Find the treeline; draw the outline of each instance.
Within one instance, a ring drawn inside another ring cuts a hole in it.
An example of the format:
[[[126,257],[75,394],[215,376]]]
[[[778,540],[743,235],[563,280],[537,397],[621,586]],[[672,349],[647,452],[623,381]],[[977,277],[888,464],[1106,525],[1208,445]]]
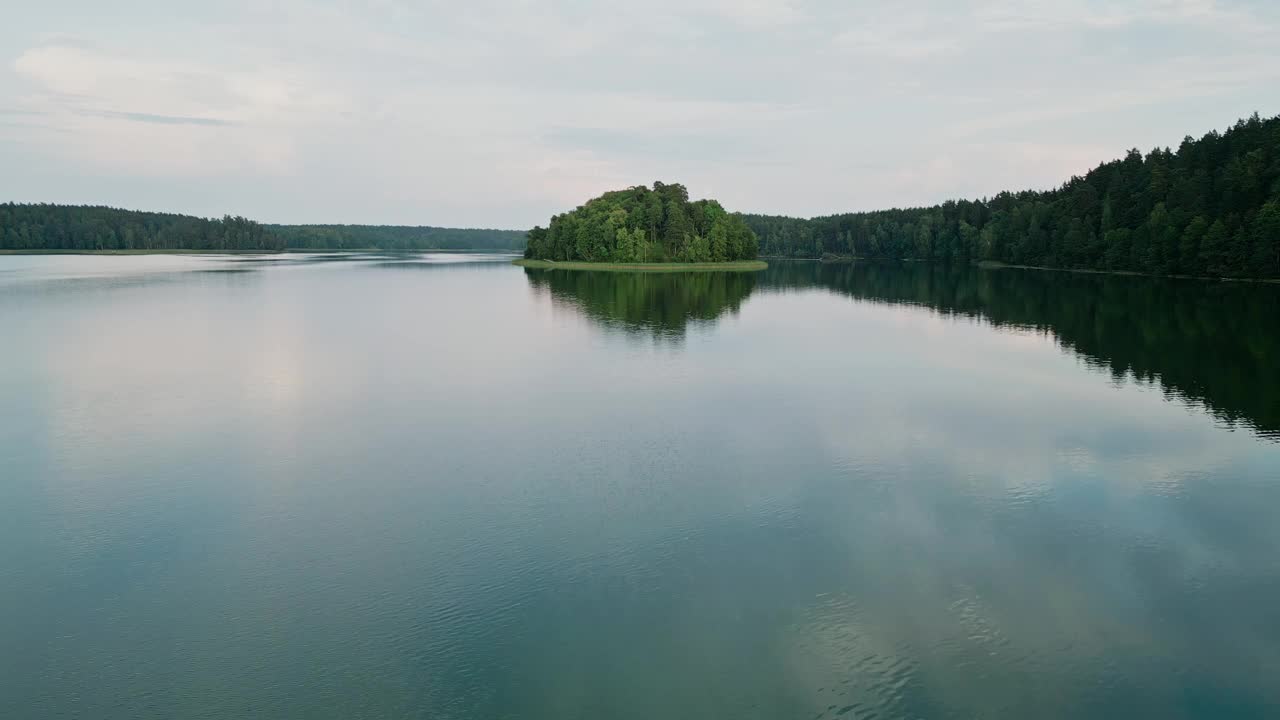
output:
[[[573,211],[553,217],[548,228],[536,227],[529,233],[525,257],[548,260],[600,262],[719,262],[757,258],[759,244],[757,237],[737,214],[729,214],[715,199],[690,202],[687,189],[683,185],[655,182],[652,190],[643,186],[605,193]]]
[[[524,251],[526,231],[481,229],[458,229],[421,226],[317,225],[270,225],[270,230],[283,238],[287,248],[325,250],[363,249],[402,250],[462,249],[479,249]]]
[[[810,219],[745,214],[744,219],[760,238],[762,255],[816,258],[828,254],[873,258],[960,261],[984,260],[1034,266],[1140,272],[1148,274],[1280,278],[1280,117],[1262,120],[1256,114],[1222,133],[1214,131],[1197,140],[1187,137],[1177,150],[1157,149],[1145,155],[1134,149],[1123,159],[1106,163],[1052,191],[1006,192],[982,201],[953,201],[933,207],[835,215]]]
[[[400,226],[328,225],[266,225],[238,216],[209,219],[178,214],[136,211],[100,206],[1,203],[0,208],[0,250],[37,251],[188,250],[216,252],[343,249],[418,250],[447,249],[486,249],[520,251],[526,246],[524,231]]]
[[[79,206],[2,203],[0,207],[0,250],[36,251],[49,250],[94,251],[119,250],[277,251],[284,247],[282,238],[257,222],[238,216],[209,219],[175,214],[135,211],[99,206]]]

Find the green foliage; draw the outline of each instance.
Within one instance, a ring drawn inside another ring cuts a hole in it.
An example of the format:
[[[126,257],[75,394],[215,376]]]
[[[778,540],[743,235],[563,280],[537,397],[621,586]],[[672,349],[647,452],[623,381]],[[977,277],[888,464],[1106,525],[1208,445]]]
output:
[[[415,250],[450,249],[480,249],[522,251],[525,245],[525,234],[522,230],[458,229],[423,226],[316,225],[273,225],[268,228],[283,238],[287,248],[337,250],[348,249]]]
[[[520,251],[524,246],[523,231],[386,226],[324,225],[291,226],[264,225],[242,217],[207,219],[175,214],[133,211],[97,206],[0,203],[0,250],[145,251],[149,250],[244,251],[277,251],[285,249],[365,249],[402,250],[446,249],[496,249]]]
[[[239,216],[210,219],[174,214],[134,211],[98,206],[69,206],[61,205],[0,203],[0,250],[38,251],[47,250],[109,251],[114,250],[192,250],[217,252],[232,251],[274,251],[284,249],[283,239],[261,224]]]
[[[653,189],[642,186],[607,193],[570,212],[553,217],[548,228],[536,227],[528,233],[527,258],[545,260],[624,263],[699,262],[727,262],[757,258],[759,240],[739,215],[729,213],[715,200],[689,201],[687,191],[683,185],[655,182]]]
[[[1198,140],[1185,139],[1176,152],[1159,148],[1144,156],[1137,149],[1049,192],[1004,193],[982,201],[953,201],[933,207],[846,214],[808,219],[755,215],[742,216],[760,238],[762,255],[818,258],[825,252],[872,258],[952,261],[988,260],[1058,268],[1101,269],[1157,274],[1270,278],[1280,277],[1280,117],[1262,120],[1256,114],[1222,133],[1212,132]]]

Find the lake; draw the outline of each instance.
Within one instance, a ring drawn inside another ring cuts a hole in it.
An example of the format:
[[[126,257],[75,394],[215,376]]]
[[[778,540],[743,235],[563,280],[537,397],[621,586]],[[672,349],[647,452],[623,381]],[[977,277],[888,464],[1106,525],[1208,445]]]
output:
[[[647,275],[521,270],[501,256],[340,254],[303,256],[0,256],[0,717],[9,718],[944,718],[1263,718],[1280,713],[1280,286],[933,266],[780,262],[757,274]]]

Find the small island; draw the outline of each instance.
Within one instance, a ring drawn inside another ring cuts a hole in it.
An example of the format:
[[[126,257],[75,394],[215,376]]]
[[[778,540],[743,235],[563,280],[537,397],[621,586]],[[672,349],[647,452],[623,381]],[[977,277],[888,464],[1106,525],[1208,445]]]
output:
[[[726,211],[716,199],[690,200],[685,185],[655,182],[652,189],[641,186],[605,193],[574,210],[553,217],[548,228],[536,227],[529,232],[525,258],[514,262],[527,268],[678,272],[683,271],[758,271],[768,266],[757,258],[760,240],[739,215]]]

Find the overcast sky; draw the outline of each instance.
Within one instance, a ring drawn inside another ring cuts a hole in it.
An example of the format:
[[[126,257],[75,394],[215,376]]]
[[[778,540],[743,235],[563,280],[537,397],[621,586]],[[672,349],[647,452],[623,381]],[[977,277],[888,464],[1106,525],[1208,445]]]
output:
[[[209,1],[99,0],[14,2],[0,20],[0,200],[105,204],[208,215],[241,214],[269,222],[342,222],[526,228],[607,189],[661,180],[684,182],[695,197],[717,197],[730,209],[806,216],[990,195],[1002,189],[1048,188],[1132,147],[1171,146],[1252,113],[1280,114],[1280,3],[1275,0],[1087,0],[867,2],[852,0],[542,0]]]

